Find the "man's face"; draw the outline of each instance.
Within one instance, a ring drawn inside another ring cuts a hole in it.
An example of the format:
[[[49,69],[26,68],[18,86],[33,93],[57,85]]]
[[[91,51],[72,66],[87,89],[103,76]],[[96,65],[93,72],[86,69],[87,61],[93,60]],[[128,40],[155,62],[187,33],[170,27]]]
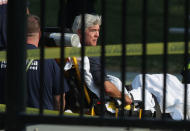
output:
[[[88,46],[96,46],[99,35],[100,26],[98,25],[93,25],[95,26],[88,27],[85,31],[85,44]],[[81,35],[82,32],[80,32],[80,36],[79,34],[80,38],[82,38]]]

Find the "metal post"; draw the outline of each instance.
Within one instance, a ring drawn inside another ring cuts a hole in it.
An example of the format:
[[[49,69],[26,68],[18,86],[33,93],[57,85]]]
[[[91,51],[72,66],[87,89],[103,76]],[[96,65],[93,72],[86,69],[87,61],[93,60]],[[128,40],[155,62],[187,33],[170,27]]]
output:
[[[146,66],[147,56],[147,18],[148,4],[148,0],[143,0],[142,16],[142,72],[143,76],[142,81],[143,85],[142,94],[143,106],[143,110],[144,112],[145,102],[145,89],[146,83],[145,85],[146,77],[146,73],[147,69],[146,71],[147,65]]]
[[[102,0],[101,3],[102,20],[102,27],[101,25],[102,30],[101,45],[101,80],[102,78],[101,87],[101,91],[100,89],[101,93],[100,95],[101,105],[101,117],[103,118],[105,114],[105,110],[103,106],[105,103],[105,92],[104,85],[105,77],[104,79],[105,71],[105,55],[106,51],[105,53],[106,37],[106,31],[105,33],[106,29],[105,25],[106,21],[106,0]]]
[[[163,42],[164,40],[164,49],[163,68],[164,77],[163,88],[163,114],[165,114],[166,106],[166,98],[167,100],[166,95],[166,87],[167,89],[166,84],[167,80],[166,82],[168,63],[167,64],[168,60],[168,56],[167,52],[168,48],[168,17],[169,13],[168,15],[169,11],[168,9],[169,5],[169,0],[164,0],[164,13],[163,18],[164,16],[163,20],[164,24],[163,28],[164,26],[163,32],[164,30],[163,38],[164,38]]]
[[[184,65],[185,69],[184,78],[184,84],[185,82],[184,87],[184,120],[187,120],[187,113],[188,109],[187,106],[188,100],[187,100],[188,98],[187,96],[188,94],[187,86],[188,82],[187,84],[188,71],[187,73],[188,69],[188,58],[189,54],[188,52],[189,46],[188,41],[189,43],[189,30],[188,32],[189,28],[189,0],[185,0],[184,11],[185,15],[184,22],[185,29],[184,38],[185,45],[184,58]]]
[[[8,31],[8,36],[7,57],[7,81],[6,96],[7,112],[5,125],[5,129],[9,131],[16,130],[24,130],[25,127],[19,119],[19,114],[25,110],[25,80],[25,68],[26,64],[25,57],[25,32],[26,4],[26,0],[9,0],[8,3],[8,23],[7,27]]]
[[[121,37],[122,41],[122,57],[121,70],[122,74],[121,72],[122,76],[121,74],[122,82],[122,105],[121,116],[124,116],[124,108],[125,104],[124,95],[125,82],[126,76],[125,77],[126,69],[126,44],[127,46],[126,41],[126,24],[127,20],[126,22],[127,8],[127,0],[122,0],[122,39]]]
[[[67,14],[66,11],[65,6],[66,8],[66,2],[64,1],[60,1],[60,4],[62,4],[61,8],[61,12],[62,20],[60,25],[61,27],[61,34],[62,32],[61,39],[61,44],[62,42],[61,47],[61,53],[60,55],[61,59],[60,57],[61,63],[60,61],[61,67],[60,65],[61,69],[61,77],[59,78],[61,79],[60,83],[61,81],[60,85],[63,92],[64,88],[64,79],[65,77],[64,72],[64,68],[65,52],[64,48],[65,44],[65,40],[64,36],[65,32],[65,28],[66,14]],[[63,115],[63,106],[64,102],[63,99],[63,95],[61,95],[60,111],[60,115]]]
[[[40,8],[41,6],[40,10],[41,8],[40,12],[41,28],[41,33],[42,31],[41,36],[40,51],[40,88],[39,93],[40,91],[39,95],[40,94],[39,100],[40,106],[40,110],[39,115],[43,115],[43,103],[44,105],[43,100],[43,93],[44,87],[43,88],[44,75],[44,44],[45,46],[44,41],[44,35],[45,19],[45,7],[46,5],[45,0],[41,0],[40,3]]]

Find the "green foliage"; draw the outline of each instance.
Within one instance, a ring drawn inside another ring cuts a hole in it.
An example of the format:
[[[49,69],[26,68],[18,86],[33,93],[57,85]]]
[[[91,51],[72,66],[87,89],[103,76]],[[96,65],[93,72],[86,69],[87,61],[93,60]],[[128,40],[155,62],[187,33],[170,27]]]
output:
[[[122,39],[122,0],[107,0],[105,6],[105,36],[106,44],[121,44],[122,42],[121,37]],[[164,29],[164,17],[163,19],[164,11],[164,0],[149,0],[147,7],[147,42],[162,42],[164,37],[163,35]],[[142,43],[142,19],[143,1],[139,0],[128,0],[126,7],[126,43]],[[173,27],[184,27],[184,0],[173,0],[169,2],[168,28]],[[45,24],[48,26],[56,26],[58,21],[59,0],[54,1],[50,0],[46,0],[46,16],[46,20]],[[150,56],[147,60],[147,66],[148,70],[153,71],[159,72],[163,69],[162,62],[162,56]],[[170,56],[168,63],[168,70],[172,72],[178,72],[182,68],[183,62],[183,56]],[[143,57],[130,57],[127,62],[130,70],[140,70],[140,62]],[[34,14],[40,15],[40,0],[30,0],[31,3],[30,8],[31,12]],[[183,34],[173,34],[169,32],[168,35],[168,41],[172,42],[177,41],[183,41],[184,39]],[[102,0],[96,0],[95,8],[100,15],[102,11]],[[114,58],[107,58],[107,64],[110,68],[112,65],[118,65],[116,64],[110,64],[113,63],[119,63],[121,58],[114,60]],[[180,61],[176,63],[176,59]],[[121,68],[117,66],[116,68]],[[101,43],[101,40],[98,41]],[[136,61],[133,60],[136,59]]]
[[[59,3],[59,0],[45,0],[45,6],[44,4],[45,10],[45,25],[48,26],[57,26],[58,20]],[[40,17],[41,13],[41,7],[40,0],[30,0],[30,4],[29,9],[30,9],[30,13],[37,15]]]
[[[149,73],[163,73],[163,65],[164,61],[163,56],[157,55],[159,56],[147,56],[146,67],[146,71]],[[184,56],[182,55],[170,55],[169,57],[168,55],[167,68],[168,73],[181,73],[181,72],[183,68],[184,62],[183,64]],[[141,72],[142,70],[142,57],[140,56],[129,56],[131,57],[126,57],[126,70],[132,72]],[[122,62],[121,58],[115,57],[107,57],[106,60],[106,67],[110,70],[118,70],[121,66]],[[114,68],[113,66],[114,64]]]
[[[122,0],[110,0],[106,2],[106,39],[107,43],[111,44],[115,43],[113,44],[121,43],[122,23]],[[156,0],[150,0],[152,1],[148,1],[147,10],[147,41],[150,42],[158,42],[163,41],[163,21],[164,5],[163,1],[159,0],[155,1]],[[136,0],[128,0],[128,2],[126,6],[127,9],[125,11],[127,15],[126,14],[127,25],[126,29],[127,33],[126,36],[126,41],[129,43],[133,43],[137,42],[138,43],[142,41],[142,14],[143,10],[142,5],[142,1]],[[168,19],[169,23],[169,27],[183,27],[184,8],[183,6],[184,2],[179,0],[172,0],[169,4],[169,17]],[[183,39],[183,35],[178,35],[178,37],[175,36],[177,35],[169,34],[169,41],[182,41]],[[101,6],[99,1],[97,6]],[[100,8],[98,8],[99,10],[100,12]]]
[[[122,0],[108,0],[106,1],[105,10],[105,18],[106,27],[105,25],[106,33],[106,43],[109,44],[117,44],[121,43],[122,23]],[[163,21],[164,5],[163,0],[152,0],[148,1],[147,9],[148,13],[147,18],[148,18],[147,23],[147,38],[148,42],[158,42],[163,41]],[[127,15],[126,14],[127,25],[126,30],[127,32],[126,37],[126,41],[129,43],[138,43],[142,41],[142,5],[142,1],[136,0],[128,0],[127,3],[126,7],[127,9],[125,10]],[[183,27],[184,25],[184,1],[182,0],[173,0],[169,2],[169,17],[168,19],[169,23],[169,27]],[[48,26],[56,26],[58,22],[59,0],[51,1],[53,0],[46,0],[45,9],[45,24]],[[38,0],[30,0],[30,12],[39,16],[40,16],[40,1]],[[183,35],[179,34],[169,34],[169,41],[182,41],[183,39]],[[101,0],[96,0],[96,4],[95,7],[98,13],[101,14],[102,8],[102,4]]]

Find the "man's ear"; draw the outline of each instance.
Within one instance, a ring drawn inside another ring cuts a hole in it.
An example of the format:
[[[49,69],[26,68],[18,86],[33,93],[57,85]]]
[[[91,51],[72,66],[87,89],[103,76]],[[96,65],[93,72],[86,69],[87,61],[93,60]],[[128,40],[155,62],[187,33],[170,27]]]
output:
[[[77,34],[78,34],[80,38],[81,36],[81,30],[77,30]]]

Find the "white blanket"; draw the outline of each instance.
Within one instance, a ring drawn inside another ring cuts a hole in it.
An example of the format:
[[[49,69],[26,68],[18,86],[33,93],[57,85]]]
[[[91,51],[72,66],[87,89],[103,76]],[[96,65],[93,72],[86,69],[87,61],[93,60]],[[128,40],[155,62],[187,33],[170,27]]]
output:
[[[178,120],[184,119],[183,111],[184,101],[184,86],[175,76],[168,74],[166,76],[166,113],[170,113],[173,119]],[[163,83],[164,77],[163,79],[163,74],[146,74],[145,91],[146,92],[145,99],[145,109],[149,110],[153,110],[153,108],[155,104],[153,99],[151,95],[151,93],[155,95],[160,105],[161,109],[162,112],[163,110]],[[137,75],[139,76],[136,76],[132,83],[133,90],[131,92],[133,95],[135,100],[142,100],[141,93],[142,95],[142,75]],[[187,118],[190,119],[190,89],[189,91],[190,85],[188,85],[188,109]]]

